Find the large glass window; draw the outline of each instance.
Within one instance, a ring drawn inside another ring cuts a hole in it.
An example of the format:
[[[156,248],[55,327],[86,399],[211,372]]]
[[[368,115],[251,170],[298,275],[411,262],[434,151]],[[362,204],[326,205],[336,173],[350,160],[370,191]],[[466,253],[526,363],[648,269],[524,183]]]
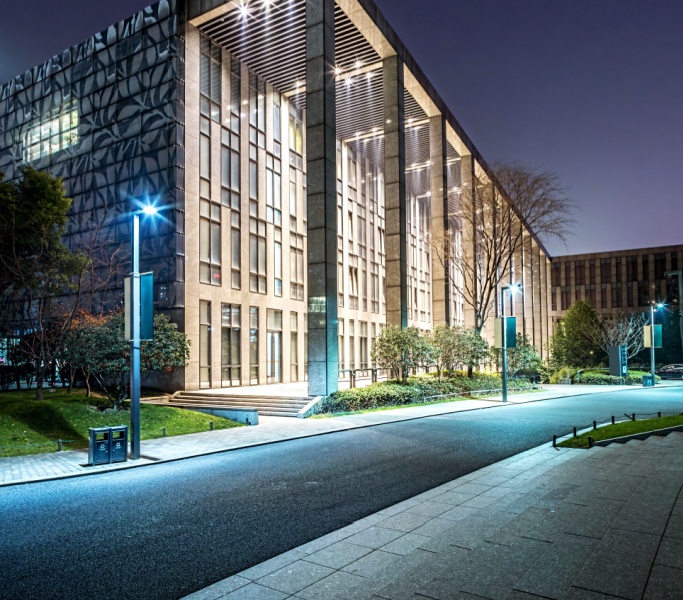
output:
[[[200,388],[211,388],[211,303],[206,301],[200,301],[200,323],[199,355],[200,377]]]
[[[277,227],[274,230],[274,293],[275,297],[282,297],[283,293],[282,266],[282,230]]]
[[[249,347],[250,369],[250,385],[258,385],[259,381],[259,309],[256,307],[250,307],[249,320]]]
[[[214,43],[207,37],[202,34],[200,46],[201,50],[200,61],[200,110],[202,114],[217,122],[220,122],[221,88],[221,76],[222,72],[221,59],[221,47]]]
[[[64,104],[40,117],[28,130],[24,139],[24,162],[31,162],[78,144],[79,140],[78,130],[79,120],[77,102],[73,101]]]
[[[267,290],[266,255],[266,223],[254,218],[250,218],[250,292],[265,294]]]
[[[267,310],[267,342],[266,355],[267,383],[280,383],[282,380],[282,311],[274,310]]]
[[[281,161],[272,155],[268,154],[266,158],[266,218],[267,222],[280,226],[282,221],[281,181]]]
[[[293,383],[299,380],[298,371],[299,367],[298,365],[299,361],[298,358],[299,354],[298,349],[298,314],[295,312],[291,312],[290,315],[290,379]]]
[[[241,386],[241,307],[237,305],[222,304],[221,309],[222,326],[221,333],[221,349],[222,387]]]
[[[304,301],[304,259],[303,254],[304,236],[292,233],[290,235],[290,299]]]

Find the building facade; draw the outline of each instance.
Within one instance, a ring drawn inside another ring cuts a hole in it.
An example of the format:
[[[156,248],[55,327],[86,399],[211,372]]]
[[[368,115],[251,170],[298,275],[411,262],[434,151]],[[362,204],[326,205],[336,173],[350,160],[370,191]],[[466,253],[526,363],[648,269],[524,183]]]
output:
[[[575,301],[588,300],[599,314],[608,316],[612,314],[638,312],[649,312],[651,304],[664,303],[671,306],[673,310],[680,310],[679,274],[683,266],[683,245],[553,257],[550,270],[551,317],[559,320]]]
[[[457,202],[464,190],[495,184],[488,165],[371,0],[253,0],[239,4],[228,0],[162,0],[0,87],[0,171],[11,181],[26,164],[62,177],[73,203],[66,240],[74,247],[94,230],[129,256],[131,212],[149,202],[161,209],[161,218],[142,222],[141,270],[155,272],[155,309],[168,313],[191,340],[191,363],[172,385],[186,389],[213,388],[308,380],[311,395],[326,395],[337,388],[338,370],[371,368],[371,342],[386,323],[430,329],[441,323],[469,325],[473,322],[453,268],[435,257],[432,239],[449,238],[465,253],[476,253],[476,233],[463,230]],[[524,241],[509,275],[526,290],[505,312],[518,315],[518,327],[543,351],[549,335],[548,257],[533,233],[522,228]],[[121,297],[113,296],[106,308],[120,306]]]

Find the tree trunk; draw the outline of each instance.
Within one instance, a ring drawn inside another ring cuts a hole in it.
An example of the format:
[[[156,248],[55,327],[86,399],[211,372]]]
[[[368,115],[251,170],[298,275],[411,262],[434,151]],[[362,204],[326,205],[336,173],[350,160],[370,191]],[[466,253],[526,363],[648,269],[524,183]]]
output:
[[[85,373],[86,394],[86,398],[90,398],[91,396],[91,389],[89,381],[90,373]]]
[[[36,400],[39,401],[43,400],[43,391],[42,387],[43,381],[43,370],[42,368],[37,371],[36,377]]]
[[[468,378],[473,378],[473,369],[472,365],[468,365],[468,371],[467,369]]]

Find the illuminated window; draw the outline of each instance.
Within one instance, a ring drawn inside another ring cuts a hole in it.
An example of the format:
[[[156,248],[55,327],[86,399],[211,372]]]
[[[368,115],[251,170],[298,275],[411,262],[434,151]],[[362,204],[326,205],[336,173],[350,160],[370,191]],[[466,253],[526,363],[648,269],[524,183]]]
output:
[[[24,152],[24,161],[31,162],[78,144],[79,140],[78,132],[79,118],[76,102],[70,102],[43,115],[40,120],[30,127],[25,137]]]

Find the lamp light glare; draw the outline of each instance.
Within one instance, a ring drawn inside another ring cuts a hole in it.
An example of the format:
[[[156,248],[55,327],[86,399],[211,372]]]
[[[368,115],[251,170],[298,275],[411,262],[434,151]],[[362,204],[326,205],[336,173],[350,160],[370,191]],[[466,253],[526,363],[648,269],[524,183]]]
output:
[[[146,205],[142,208],[142,212],[146,215],[149,216],[153,216],[157,214],[158,213],[158,209],[153,205],[149,204],[150,205]]]

